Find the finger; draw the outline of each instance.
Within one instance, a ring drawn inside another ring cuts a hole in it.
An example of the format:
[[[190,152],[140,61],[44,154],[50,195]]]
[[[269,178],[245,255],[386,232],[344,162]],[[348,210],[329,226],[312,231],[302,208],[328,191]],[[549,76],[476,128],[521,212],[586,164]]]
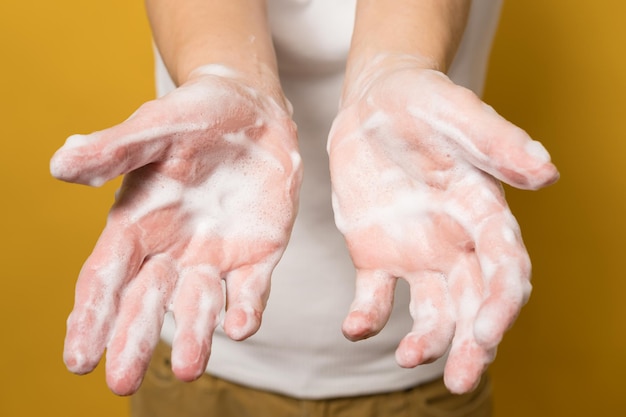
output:
[[[451,343],[455,327],[455,319],[453,306],[449,294],[444,275],[436,272],[423,272],[407,279],[410,283],[411,293],[410,312],[414,322],[411,332],[404,337],[396,351],[396,360],[400,366],[407,368],[430,362],[444,355]]]
[[[559,177],[559,173],[556,167],[551,161],[550,155],[541,143],[532,139],[526,132],[502,118],[493,111],[490,127],[485,121],[487,128],[486,133],[481,132],[482,138],[475,137],[469,140],[473,143],[482,148],[472,155],[469,151],[474,149],[469,145],[466,149],[472,157],[474,165],[504,182],[515,187],[522,189],[536,190],[555,183]],[[485,112],[491,112],[490,108]]]
[[[471,252],[459,258],[458,262],[449,274],[450,295],[455,306],[457,320],[455,333],[444,372],[444,382],[451,392],[459,394],[473,390],[479,382],[481,376],[488,364],[492,362],[495,356],[495,348],[487,349],[477,343],[474,337],[474,320],[484,296],[483,280],[481,268],[477,257]]]
[[[74,308],[68,319],[64,351],[64,361],[70,371],[79,374],[91,372],[97,365],[104,351],[117,316],[119,302],[125,284],[138,270],[143,258],[141,247],[132,236],[128,236],[113,224],[107,224],[92,253],[85,263],[79,275],[76,287]]]
[[[476,388],[480,381],[482,375],[485,371],[490,363],[495,359],[496,353],[496,348],[490,349],[485,349],[474,342],[471,337],[459,337],[455,336],[446,364],[444,371],[444,382],[447,388],[454,394],[461,394],[470,392]]]
[[[127,120],[113,127],[86,135],[74,135],[69,137],[64,144],[53,156],[50,163],[50,171],[54,177],[65,181],[95,186],[100,186],[109,180],[160,159],[167,150],[169,139],[181,126],[171,122],[164,99],[145,103]]]
[[[120,310],[112,338],[107,347],[106,377],[108,386],[118,395],[129,395],[134,393],[139,387],[146,371],[155,347],[158,341],[166,309],[175,285],[176,272],[168,258],[163,256],[155,256],[145,261],[141,269],[125,291],[120,303]]]
[[[388,320],[392,310],[396,279],[385,271],[358,270],[356,278],[356,287],[355,296],[350,308],[350,311],[343,323],[342,330],[345,337],[352,341],[356,341],[370,337],[380,332]]]
[[[438,131],[460,146],[469,162],[502,181],[521,189],[537,189],[556,182],[559,176],[557,169],[552,163],[550,156],[542,144],[531,139],[528,134],[496,113],[494,109],[484,103],[470,90],[449,83],[446,87],[438,89],[439,100],[431,105],[427,116],[423,110],[412,109],[412,113],[420,119],[426,119]],[[440,81],[437,86],[442,87]],[[446,93],[440,94],[445,89]]]
[[[474,326],[474,335],[478,343],[487,348],[495,347],[501,340],[503,335],[514,322],[522,307],[528,300],[532,288],[530,283],[531,265],[529,257],[524,247],[518,225],[511,213],[507,211],[497,215],[492,216],[481,223],[476,240],[476,251],[486,282],[484,300],[477,313]]]
[[[261,324],[262,314],[265,309],[270,290],[270,278],[273,267],[266,265],[256,265],[243,267],[230,272],[226,278],[227,308],[224,323],[224,330],[228,336],[234,340],[244,340],[257,332]]]
[[[179,277],[180,283],[176,293],[173,305],[173,311],[176,323],[176,331],[174,336],[172,354],[172,369],[176,377],[184,381],[191,381],[196,379],[204,373],[210,354],[212,337],[219,320],[220,314],[224,304],[220,273],[216,268],[206,265],[187,268]]]

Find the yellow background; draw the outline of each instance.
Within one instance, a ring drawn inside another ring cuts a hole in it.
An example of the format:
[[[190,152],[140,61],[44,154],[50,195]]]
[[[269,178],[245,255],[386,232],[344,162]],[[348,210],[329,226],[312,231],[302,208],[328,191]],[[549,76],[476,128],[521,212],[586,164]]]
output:
[[[625,266],[626,206],[626,114],[624,104],[626,93],[626,3],[621,0],[590,1],[576,0],[509,0],[505,7],[493,54],[485,100],[545,144],[561,170],[562,180],[554,187],[535,193],[507,189],[510,203],[519,220],[534,264],[534,295],[503,343],[492,371],[495,382],[497,417],[548,416],[626,415],[625,377],[626,373],[626,279]],[[101,367],[92,375],[78,378],[65,371],[61,358],[65,319],[71,307],[75,276],[101,230],[116,184],[94,189],[55,182],[48,175],[48,159],[68,135],[108,127],[127,117],[139,104],[153,96],[151,43],[141,1],[118,0],[99,2],[71,0],[24,2],[3,0],[0,6],[0,179],[2,186],[0,312],[0,416],[125,416],[128,403],[107,391]]]

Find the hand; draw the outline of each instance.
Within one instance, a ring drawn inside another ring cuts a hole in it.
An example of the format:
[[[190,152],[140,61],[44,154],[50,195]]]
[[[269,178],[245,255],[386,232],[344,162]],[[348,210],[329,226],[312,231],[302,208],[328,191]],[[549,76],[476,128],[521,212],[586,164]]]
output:
[[[99,185],[121,174],[126,174],[102,235],[82,269],[77,283],[75,305],[68,322],[64,359],[70,371],[82,374],[93,370],[107,348],[107,384],[117,394],[130,394],[138,389],[158,339],[165,311],[173,311],[177,326],[172,353],[172,370],[181,380],[192,380],[203,374],[208,360],[213,332],[219,321],[225,298],[227,308],[223,325],[225,332],[234,340],[243,340],[258,331],[269,292],[271,272],[285,249],[296,213],[301,171],[295,130],[286,101],[280,103],[254,89],[243,80],[221,67],[207,66],[195,71],[189,81],[167,96],[145,104],[125,122],[112,128],[85,136],[73,136],[53,157],[50,170],[58,179],[84,184]]]
[[[397,277],[409,282],[411,294],[410,313],[414,321],[413,329],[401,341],[396,352],[397,362],[405,368],[436,360],[450,350],[443,378],[451,392],[462,393],[473,389],[487,365],[494,359],[497,345],[529,296],[531,265],[517,224],[507,205],[499,180],[523,189],[537,189],[557,181],[558,173],[545,149],[523,131],[502,118],[470,91],[454,84],[442,73],[424,68],[419,60],[407,57],[387,57],[372,63],[346,92],[342,108],[333,125],[328,144],[333,191],[333,204],[337,226],[344,235],[357,272],[355,298],[342,329],[348,339],[357,340],[373,336],[382,329],[389,317]]]

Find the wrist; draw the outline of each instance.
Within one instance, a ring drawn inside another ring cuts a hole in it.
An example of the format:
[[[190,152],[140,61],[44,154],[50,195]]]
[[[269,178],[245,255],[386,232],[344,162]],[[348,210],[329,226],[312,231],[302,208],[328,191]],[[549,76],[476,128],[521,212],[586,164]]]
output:
[[[278,79],[278,68],[273,47],[270,40],[260,41],[254,34],[236,33],[224,38],[210,36],[202,37],[193,41],[186,42],[164,58],[165,63],[172,78],[177,85],[183,84],[193,77],[198,68],[214,65],[220,65],[236,72],[241,76],[251,80],[269,78]]]
[[[392,1],[382,0],[359,0],[357,6],[355,26],[351,51],[360,56],[376,55],[381,52],[400,53],[425,57],[436,65],[436,69],[445,72],[448,68],[455,54],[465,29],[471,4],[471,0],[396,0]]]
[[[443,72],[447,71],[455,55],[466,25],[471,1],[467,0],[397,0],[392,2],[383,0],[358,0],[355,25],[350,52],[347,63],[344,96],[348,96],[353,89],[350,84],[359,84],[356,80],[362,79],[364,72],[371,72],[374,67],[382,68],[397,64],[393,60],[405,61],[404,57],[413,57],[416,66]]]
[[[441,72],[436,62],[427,57],[402,53],[395,53],[385,52],[372,55],[368,54],[352,61],[350,66],[347,68],[339,107],[344,108],[359,100],[363,95],[367,93],[372,85],[393,74],[405,71],[427,70]]]
[[[192,78],[197,69],[212,65],[227,67],[235,71],[242,80],[256,89],[273,96],[281,96],[276,59],[266,12],[266,2],[262,0],[234,0],[224,1],[182,0],[174,2],[166,0],[146,0],[147,11],[155,43],[170,75],[176,85],[183,85]]]
[[[279,78],[275,71],[263,65],[259,65],[252,71],[233,66],[226,65],[221,63],[212,63],[199,66],[190,71],[186,79],[186,83],[192,83],[198,79],[207,76],[211,76],[227,78],[233,80],[250,89],[255,93],[274,102],[278,106],[288,115],[292,116],[292,109],[291,105],[284,95],[281,87]]]

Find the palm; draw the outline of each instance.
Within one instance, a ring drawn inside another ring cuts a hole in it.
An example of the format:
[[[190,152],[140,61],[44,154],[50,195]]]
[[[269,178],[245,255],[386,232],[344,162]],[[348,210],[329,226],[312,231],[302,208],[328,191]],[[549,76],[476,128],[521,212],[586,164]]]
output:
[[[113,391],[130,394],[138,387],[158,337],[164,313],[171,309],[177,322],[173,359],[174,372],[182,379],[194,379],[203,372],[210,351],[211,337],[225,303],[221,282],[225,280],[227,309],[224,328],[233,339],[245,339],[257,330],[269,291],[269,277],[286,246],[295,215],[300,175],[294,128],[287,114],[275,103],[260,97],[236,81],[206,74],[161,99],[146,104],[127,121],[113,128],[84,137],[75,137],[55,155],[52,165],[54,175],[69,181],[96,184],[127,172],[101,237],[79,275],[74,309],[68,322],[65,356],[68,367],[78,373],[91,372],[107,347],[107,379]]]
[[[361,99],[344,108],[333,125],[329,145],[336,222],[345,237],[357,271],[357,293],[344,327],[345,335],[354,340],[373,335],[383,327],[390,314],[396,278],[409,281],[411,292],[410,312],[414,320],[413,329],[400,344],[395,356],[402,366],[412,367],[441,357],[451,347],[446,373],[448,387],[457,392],[467,391],[476,383],[483,369],[493,358],[498,343],[529,295],[530,263],[516,222],[508,208],[499,183],[493,176],[522,188],[536,188],[554,180],[556,171],[544,156],[527,152],[538,146],[523,132],[500,117],[468,91],[453,84],[440,74],[428,70],[402,70],[388,74],[371,83]]]

